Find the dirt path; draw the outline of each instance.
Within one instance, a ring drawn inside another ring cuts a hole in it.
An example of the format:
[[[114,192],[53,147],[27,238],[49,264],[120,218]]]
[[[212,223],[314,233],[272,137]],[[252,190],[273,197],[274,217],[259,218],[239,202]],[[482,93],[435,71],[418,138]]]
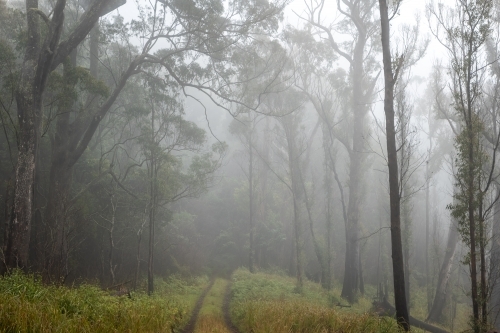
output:
[[[181,332],[182,333],[190,333],[194,332],[195,327],[198,316],[199,313],[203,304],[203,302],[207,294],[211,289],[212,288],[215,281],[215,279],[212,279],[209,284],[202,293],[198,299],[192,312],[190,320]]]
[[[230,291],[230,281],[223,279],[215,279],[215,281],[211,284],[209,289],[205,291],[199,299],[189,323],[181,333],[239,333],[238,329],[233,324],[230,319],[229,311]]]

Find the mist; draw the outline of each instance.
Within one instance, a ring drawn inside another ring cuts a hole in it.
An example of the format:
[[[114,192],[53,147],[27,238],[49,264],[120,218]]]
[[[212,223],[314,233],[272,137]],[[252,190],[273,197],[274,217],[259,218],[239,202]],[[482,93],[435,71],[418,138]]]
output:
[[[138,331],[205,332],[315,332],[304,317],[318,319],[319,312],[352,316],[354,322],[376,320],[371,332],[413,329],[434,332],[491,332],[500,329],[499,234],[500,69],[498,65],[500,34],[500,9],[495,1],[275,0],[254,1],[10,0],[0,0],[0,295],[17,278],[39,283],[36,288],[78,288],[89,285],[113,298],[125,295],[149,318],[146,302],[174,300],[160,326],[150,327],[141,322],[105,320],[95,331]],[[0,329],[23,331],[15,320]],[[318,323],[326,331],[345,331]],[[347,323],[348,319],[337,317],[329,322]],[[67,305],[63,310],[53,310],[69,318]],[[57,327],[42,321],[39,327]],[[204,310],[209,301],[215,310]],[[372,327],[366,321],[358,327]],[[296,330],[285,325],[296,323]]]

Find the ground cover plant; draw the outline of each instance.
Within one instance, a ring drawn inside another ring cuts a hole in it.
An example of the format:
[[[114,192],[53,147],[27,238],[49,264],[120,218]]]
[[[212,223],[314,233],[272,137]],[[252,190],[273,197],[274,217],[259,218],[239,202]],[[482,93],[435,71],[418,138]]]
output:
[[[358,298],[358,303],[349,304],[340,297],[340,288],[336,283],[331,291],[326,291],[317,283],[305,281],[302,290],[297,290],[294,277],[283,275],[260,272],[253,274],[245,269],[238,269],[232,275],[231,300],[231,316],[233,321],[242,332],[300,332],[304,333],[327,332],[385,332],[389,333],[402,331],[393,318],[387,317],[381,317],[372,311],[372,302],[376,291],[368,289],[364,296]],[[416,328],[412,327],[412,332],[423,332]]]
[[[187,322],[191,310],[197,297],[208,283],[207,278],[188,279],[172,278],[157,281],[157,291],[152,297],[141,291],[133,292],[129,295],[117,296],[113,292],[105,291],[96,286],[85,284],[71,288],[60,286],[45,286],[34,276],[16,271],[0,279],[0,332],[170,332],[181,327]]]

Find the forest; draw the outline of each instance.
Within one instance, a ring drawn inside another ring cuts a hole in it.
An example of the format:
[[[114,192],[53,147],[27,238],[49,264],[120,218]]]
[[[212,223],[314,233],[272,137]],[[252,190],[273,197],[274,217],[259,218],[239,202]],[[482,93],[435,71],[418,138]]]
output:
[[[500,5],[495,0],[0,0],[0,332],[397,332],[500,332],[500,165]]]

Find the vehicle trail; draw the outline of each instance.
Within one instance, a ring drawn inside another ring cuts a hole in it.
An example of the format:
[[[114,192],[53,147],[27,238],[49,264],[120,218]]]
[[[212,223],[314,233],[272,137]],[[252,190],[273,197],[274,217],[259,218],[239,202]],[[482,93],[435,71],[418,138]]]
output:
[[[182,333],[193,333],[195,328],[199,313],[203,304],[203,302],[206,296],[211,289],[215,281],[215,278],[212,278],[209,284],[202,293],[198,299],[192,312],[191,317],[189,321],[186,325],[181,332]]]

